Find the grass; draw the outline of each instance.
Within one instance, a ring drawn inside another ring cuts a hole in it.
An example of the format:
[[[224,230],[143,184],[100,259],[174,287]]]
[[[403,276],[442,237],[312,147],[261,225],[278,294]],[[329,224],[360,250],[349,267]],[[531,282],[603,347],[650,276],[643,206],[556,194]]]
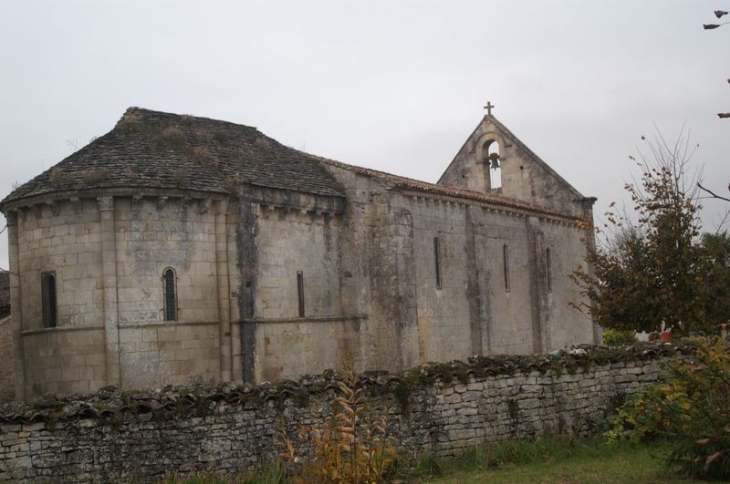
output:
[[[573,441],[554,438],[534,442],[510,441],[488,446],[480,446],[467,453],[463,458],[447,460],[428,459],[406,474],[404,481],[434,484],[453,484],[488,483],[593,484],[623,483],[640,484],[682,484],[696,481],[679,477],[664,465],[665,448],[662,444],[648,445],[632,445],[626,444],[609,446],[600,438]]]
[[[516,483],[565,484],[684,484],[700,482],[679,477],[663,464],[667,449],[666,444],[636,445],[626,443],[618,445],[607,445],[604,439],[597,437],[586,439],[545,438],[538,441],[520,441],[516,440],[477,446],[459,458],[437,458],[426,456],[409,466],[402,465],[387,482],[397,482],[407,484],[512,484]],[[284,478],[283,467],[273,466],[262,474],[227,478],[221,478],[205,474],[199,474],[185,477],[171,476],[164,480],[164,484],[182,483],[187,484],[272,484],[292,482]]]

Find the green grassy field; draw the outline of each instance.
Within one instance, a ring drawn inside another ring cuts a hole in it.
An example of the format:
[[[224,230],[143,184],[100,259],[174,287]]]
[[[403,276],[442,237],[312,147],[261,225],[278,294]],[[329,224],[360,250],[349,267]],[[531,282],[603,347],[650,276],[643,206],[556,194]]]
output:
[[[598,437],[590,439],[568,440],[561,438],[549,438],[536,441],[510,441],[476,447],[459,458],[435,458],[424,456],[417,462],[401,466],[385,482],[405,484],[533,484],[677,484],[695,483],[700,481],[680,477],[664,466],[666,448],[663,444],[645,445],[633,445],[626,443],[615,445],[607,445],[604,439]],[[163,484],[284,484],[292,481],[284,477],[283,468],[274,466],[261,474],[234,478],[218,478],[211,475],[201,474],[179,478],[170,475]]]
[[[412,475],[402,481],[437,484],[504,483],[581,484],[625,483],[634,484],[660,484],[664,483],[681,484],[699,481],[679,477],[664,466],[665,449],[660,445],[646,446],[621,445],[608,446],[599,439],[568,443],[552,440],[531,443],[509,442],[490,448],[477,448],[462,459],[447,461],[421,462],[421,476],[416,468]]]

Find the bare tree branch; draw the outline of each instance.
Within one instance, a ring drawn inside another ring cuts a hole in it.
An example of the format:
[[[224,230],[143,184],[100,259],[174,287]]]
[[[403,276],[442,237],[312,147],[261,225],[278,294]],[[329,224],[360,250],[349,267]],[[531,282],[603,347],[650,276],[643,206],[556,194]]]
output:
[[[715,235],[722,233],[720,232],[726,232],[723,229],[727,221],[730,216],[730,208],[728,208],[723,215],[719,222],[716,225]]]
[[[704,187],[698,182],[697,181],[697,186],[703,191],[710,194],[712,197],[718,199],[730,202],[730,199],[728,198],[723,197],[716,194],[710,190]]]

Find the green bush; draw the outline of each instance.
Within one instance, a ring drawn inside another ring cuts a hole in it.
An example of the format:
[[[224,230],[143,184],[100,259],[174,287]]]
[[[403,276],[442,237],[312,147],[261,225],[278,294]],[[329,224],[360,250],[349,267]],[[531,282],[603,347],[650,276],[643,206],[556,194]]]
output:
[[[695,354],[688,360],[674,362],[668,366],[669,375],[665,383],[653,385],[644,392],[636,395],[621,407],[611,422],[611,429],[606,433],[610,441],[628,440],[637,442],[665,437],[669,444],[668,463],[678,466],[689,475],[703,478],[730,479],[730,346],[727,341],[713,337],[697,341]]]
[[[604,344],[609,345],[622,345],[632,343],[634,342],[634,331],[611,329],[606,329],[603,334],[603,340]]]

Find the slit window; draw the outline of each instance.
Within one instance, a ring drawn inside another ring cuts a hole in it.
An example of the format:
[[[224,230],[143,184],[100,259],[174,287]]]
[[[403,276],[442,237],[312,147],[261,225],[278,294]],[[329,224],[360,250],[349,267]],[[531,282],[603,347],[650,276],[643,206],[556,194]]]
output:
[[[176,277],[175,272],[172,268],[168,268],[163,271],[162,282],[163,280],[163,289],[164,307],[163,309],[165,321],[177,321],[177,307],[176,284]]]
[[[41,274],[42,296],[42,319],[43,327],[48,328],[52,328],[57,326],[57,302],[56,279],[55,273],[51,272],[47,272]]]
[[[298,270],[297,275],[297,283],[298,305],[298,313],[299,317],[305,317],[305,308],[304,289],[304,285],[303,272]]]
[[[548,292],[552,292],[552,270],[551,253],[551,249],[547,247],[545,257],[546,255],[546,279]]]
[[[434,250],[435,272],[435,281],[437,290],[442,288],[442,277],[441,256],[441,252],[440,241],[439,237],[435,237],[433,241],[434,245]]]
[[[510,270],[509,251],[509,247],[506,243],[503,246],[503,263],[504,281],[505,291],[510,293]]]

